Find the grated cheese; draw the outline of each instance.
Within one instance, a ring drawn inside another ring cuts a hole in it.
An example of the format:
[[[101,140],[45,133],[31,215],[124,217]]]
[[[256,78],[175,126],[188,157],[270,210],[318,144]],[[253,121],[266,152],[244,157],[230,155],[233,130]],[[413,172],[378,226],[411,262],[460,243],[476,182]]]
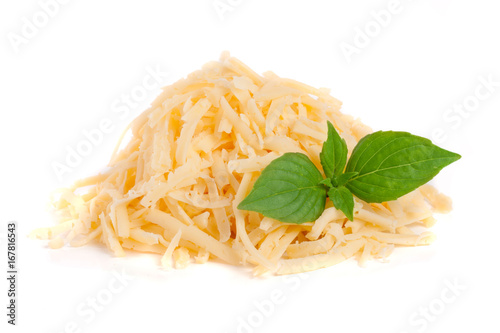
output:
[[[53,204],[61,223],[50,228],[41,228],[32,232],[31,236],[49,240],[50,248],[59,248],[65,245],[80,246],[99,240],[116,256],[126,255],[124,249],[161,254],[161,266],[183,268],[191,262],[203,263],[214,257],[233,265],[253,265],[256,276],[267,273],[288,274],[308,271],[333,265],[355,256],[363,266],[371,259],[385,259],[396,246],[428,245],[435,239],[430,231],[416,232],[435,225],[434,212],[445,213],[451,209],[451,201],[428,184],[395,201],[379,204],[368,204],[355,198],[354,222],[348,221],[342,212],[329,205],[316,222],[293,225],[279,222],[256,213],[236,209],[238,204],[248,193],[262,170],[272,161],[286,152],[299,152],[305,154],[320,168],[319,153],[327,134],[326,120],[330,120],[345,140],[350,151],[362,137],[372,130],[353,117],[340,113],[341,102],[330,95],[328,89],[314,87],[267,72],[262,77],[225,51],[218,62],[210,62],[184,79],[164,88],[156,100],[125,129],[112,155],[107,169],[103,173],[78,181],[71,188],[60,190]]]

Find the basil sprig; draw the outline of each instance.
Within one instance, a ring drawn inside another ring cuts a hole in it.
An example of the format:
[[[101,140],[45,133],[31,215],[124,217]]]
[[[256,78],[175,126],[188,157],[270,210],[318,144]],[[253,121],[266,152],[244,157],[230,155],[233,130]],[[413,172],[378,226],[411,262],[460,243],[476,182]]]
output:
[[[328,135],[320,154],[320,160],[326,179],[306,155],[299,153],[286,153],[274,160],[264,169],[246,198],[238,205],[238,209],[258,212],[268,217],[284,222],[300,224],[305,222],[314,221],[321,215],[325,208],[327,195],[335,207],[343,212],[348,219],[352,221],[354,217],[354,202],[353,195],[369,203],[377,203],[394,200],[412,191],[431,180],[446,166],[458,160],[462,156],[436,146],[430,140],[406,132],[380,131],[370,134],[360,140],[347,161],[348,150],[344,139],[342,139],[332,124],[328,121]]]

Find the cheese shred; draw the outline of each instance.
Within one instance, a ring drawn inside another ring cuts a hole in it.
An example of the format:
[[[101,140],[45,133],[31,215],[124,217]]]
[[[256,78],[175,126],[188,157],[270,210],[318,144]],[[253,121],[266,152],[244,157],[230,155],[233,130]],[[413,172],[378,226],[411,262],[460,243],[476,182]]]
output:
[[[299,273],[334,265],[355,256],[363,266],[370,260],[387,258],[395,246],[429,245],[436,237],[427,229],[435,223],[434,213],[445,213],[451,210],[451,199],[439,193],[431,185],[426,185],[392,202],[370,204],[355,198],[354,220],[350,221],[328,201],[326,209],[317,221],[298,225],[282,223],[253,212],[241,211],[236,208],[249,192],[263,169],[272,161],[286,152],[299,152],[307,155],[321,170],[318,155],[327,136],[327,120],[331,121],[352,151],[357,142],[372,130],[357,120],[340,112],[341,102],[330,95],[327,89],[317,89],[293,80],[280,78],[271,71],[262,76],[225,52],[219,62],[211,62],[179,81],[165,88],[149,109],[142,113],[128,126],[114,152],[106,172],[77,182],[71,187],[62,191],[53,203],[61,222],[53,227],[34,230],[31,236],[48,240],[51,248],[59,248],[65,245],[80,246],[96,241],[103,243],[115,256],[124,256],[128,250],[161,254],[159,264],[165,267],[183,268],[191,262],[203,263],[214,259],[234,265],[253,266],[254,275]],[[127,132],[131,138],[127,144],[121,142]]]

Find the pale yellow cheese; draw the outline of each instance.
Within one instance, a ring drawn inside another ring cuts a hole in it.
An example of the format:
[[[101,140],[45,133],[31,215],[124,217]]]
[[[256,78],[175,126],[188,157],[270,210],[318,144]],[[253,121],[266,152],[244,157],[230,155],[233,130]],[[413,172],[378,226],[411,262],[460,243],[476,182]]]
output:
[[[50,240],[49,247],[59,248],[68,243],[73,246],[81,246],[97,240],[105,244],[115,256],[125,256],[124,249],[160,254],[162,266],[181,268],[193,261],[201,264],[214,257],[233,265],[254,265],[254,275],[269,273],[286,274],[308,271],[336,264],[356,255],[362,265],[374,258],[385,259],[396,246],[428,245],[435,237],[429,232],[419,232],[413,227],[428,228],[436,222],[432,214],[451,210],[451,201],[428,184],[396,201],[371,205],[355,198],[354,221],[350,221],[328,201],[326,209],[316,221],[295,225],[279,222],[256,213],[238,210],[237,206],[249,192],[263,169],[282,154],[292,152],[306,154],[321,171],[319,154],[327,134],[326,120],[330,120],[345,140],[350,151],[361,138],[371,132],[370,128],[350,116],[340,113],[341,102],[329,95],[328,89],[314,87],[267,72],[261,76],[225,51],[219,61],[213,61],[170,86],[165,87],[149,108],[139,115],[125,128],[111,157],[108,167],[101,174],[78,181],[69,188],[58,191],[54,206],[61,224],[35,230],[30,236]]]

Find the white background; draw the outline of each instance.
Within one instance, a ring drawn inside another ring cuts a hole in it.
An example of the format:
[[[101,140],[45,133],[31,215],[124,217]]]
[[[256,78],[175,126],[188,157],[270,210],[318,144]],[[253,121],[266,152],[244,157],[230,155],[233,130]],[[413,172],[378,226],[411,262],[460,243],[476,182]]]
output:
[[[499,332],[498,235],[498,149],[500,94],[499,10],[495,1],[401,0],[396,12],[381,27],[372,14],[391,8],[390,1],[266,1],[262,0],[138,1],[69,1],[52,10],[54,15],[44,22],[40,1],[2,1],[0,8],[0,62],[1,208],[1,268],[6,272],[6,223],[12,219],[18,222],[18,327],[6,325],[7,284],[1,272],[1,325],[11,332],[105,332],[112,331],[199,332],[441,332]],[[121,131],[159,92],[153,90],[122,119],[113,112],[113,105],[139,85],[148,74],[148,68],[169,71],[162,84],[171,84],[210,60],[216,60],[225,49],[260,73],[267,70],[320,87],[330,87],[333,95],[344,102],[343,111],[361,119],[374,129],[404,130],[440,141],[438,145],[461,154],[463,158],[431,181],[454,199],[453,213],[438,217],[438,223],[433,229],[439,239],[429,247],[397,249],[388,263],[371,262],[363,269],[354,261],[291,278],[253,278],[248,270],[219,264],[193,265],[184,270],[167,272],[160,270],[158,256],[136,255],[114,259],[103,247],[48,249],[45,242],[26,238],[31,229],[54,224],[46,209],[50,192],[81,177],[94,174],[104,166]],[[65,161],[68,147],[74,147],[85,138],[82,132],[97,129],[102,119],[109,119],[114,129],[75,167],[59,181],[51,164]],[[90,310],[88,303],[97,296],[104,300],[107,294],[113,297],[98,310]],[[448,110],[465,102],[471,105],[462,115]],[[27,35],[27,24],[35,19],[41,27]],[[358,52],[347,57],[341,49],[349,44]],[[279,304],[268,305],[274,294],[281,295]],[[232,6],[219,14],[213,4]],[[480,79],[495,81],[489,92]],[[364,40],[358,31],[368,29],[371,36]],[[113,274],[127,274],[122,284]],[[418,313],[431,307],[429,318]],[[449,284],[459,284],[455,292],[449,290]],[[481,101],[474,96],[479,90]]]

